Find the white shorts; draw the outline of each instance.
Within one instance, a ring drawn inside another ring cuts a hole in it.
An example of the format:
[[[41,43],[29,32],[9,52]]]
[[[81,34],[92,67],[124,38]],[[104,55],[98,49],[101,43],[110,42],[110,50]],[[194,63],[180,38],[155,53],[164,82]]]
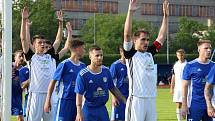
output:
[[[175,90],[174,88],[173,101],[174,102],[182,102],[182,90]]]
[[[43,121],[53,121],[54,119],[54,115],[53,111],[51,111],[48,113],[44,112],[44,105],[46,98],[47,93],[34,93],[30,92],[29,95],[27,104],[26,115],[26,121],[41,121],[43,118]]]
[[[156,99],[154,98],[142,98],[131,96],[129,96],[127,100],[126,106],[125,117],[125,121],[157,121],[156,104]]]

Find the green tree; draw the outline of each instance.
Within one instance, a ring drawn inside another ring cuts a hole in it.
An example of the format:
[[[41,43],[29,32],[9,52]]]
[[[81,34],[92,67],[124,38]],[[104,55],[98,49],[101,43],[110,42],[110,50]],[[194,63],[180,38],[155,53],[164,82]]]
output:
[[[56,35],[58,25],[55,13],[54,5],[53,7],[52,1],[48,0],[38,0],[35,2],[32,1],[34,0],[13,0],[13,27],[13,50],[16,50],[21,48],[20,39],[20,33],[21,15],[21,11],[24,6],[26,6],[28,7],[30,12],[30,16],[29,18],[33,23],[31,27],[31,36],[35,35],[36,34],[41,34],[45,35],[45,37],[51,40],[54,40]]]
[[[96,36],[95,34],[96,40],[96,44],[102,47],[104,51],[104,53],[110,53],[108,54],[118,53],[118,47],[123,41],[123,33],[125,18],[127,16],[123,15],[119,15],[105,14],[96,14],[96,21],[95,19],[96,27]],[[94,19],[95,18],[91,17],[80,31],[81,37],[86,43],[87,49],[90,45],[94,44]],[[147,23],[144,21],[135,21],[134,19],[133,24],[133,31],[143,28],[147,30],[151,33],[151,39],[154,40],[156,36],[157,30],[148,23]]]
[[[193,53],[197,52],[196,42],[200,39],[197,37],[193,36],[193,33],[198,32],[203,30],[207,30],[207,26],[204,25],[204,24],[197,21],[192,20],[185,17],[181,17],[183,18],[180,18],[179,23],[179,31],[176,33],[176,37],[175,38],[170,45],[172,52],[174,52],[178,49],[181,48],[186,49],[184,50],[188,53]]]

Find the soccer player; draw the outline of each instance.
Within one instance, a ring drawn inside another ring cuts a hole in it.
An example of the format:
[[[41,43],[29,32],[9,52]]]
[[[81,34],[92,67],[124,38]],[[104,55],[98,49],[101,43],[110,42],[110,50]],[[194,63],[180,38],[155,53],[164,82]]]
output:
[[[30,44],[28,40],[26,38],[26,25],[29,14],[27,8],[24,8],[22,12],[22,16],[21,33],[20,38],[21,36],[21,41],[23,50],[26,56],[27,61],[31,60],[30,61],[31,73],[30,71],[31,77],[30,81],[31,80],[29,88],[29,94],[27,110],[27,121],[39,121],[42,119],[45,121],[53,121],[53,112],[45,113],[43,110],[44,105],[47,93],[48,86],[50,81],[51,81],[53,73],[53,71],[56,67],[53,66],[52,59],[54,58],[57,62],[59,59],[59,55],[55,55],[55,46],[54,46],[46,52],[45,51],[45,40],[44,36],[40,35],[35,35],[33,38],[33,45],[35,52],[35,54],[30,48]]]
[[[59,97],[56,115],[55,117],[55,121],[75,121],[76,115],[76,95],[74,91],[76,80],[77,75],[82,68],[86,67],[85,64],[80,61],[84,54],[84,42],[79,40],[72,40],[74,41],[70,41],[70,48],[71,54],[70,58],[67,59],[61,62],[58,66],[55,72],[53,79],[50,83],[48,88],[48,92],[45,105],[44,108],[45,112],[49,112],[49,111],[51,107],[51,98],[55,84],[57,81],[59,84]]]
[[[19,71],[19,78],[21,85],[22,90],[25,91],[25,100],[23,110],[24,121],[26,117],[27,102],[28,97],[29,93],[28,89],[29,81],[29,68],[26,66],[22,67]]]
[[[119,49],[121,58],[113,63],[112,65],[111,63],[110,71],[114,81],[114,85],[118,88],[125,98],[127,99],[129,93],[128,90],[129,86],[127,73],[127,69],[124,55],[123,48],[122,46],[119,46]],[[114,121],[124,121],[125,119],[125,105],[121,100],[118,105],[118,101],[114,95],[112,95],[112,107],[111,120]]]
[[[182,113],[181,109],[182,103],[182,80],[183,70],[187,62],[185,58],[185,51],[182,49],[178,49],[176,52],[176,54],[178,61],[174,64],[173,69],[172,79],[171,80],[170,93],[173,94],[173,102],[177,103],[176,104],[176,114],[178,121],[182,121],[183,117],[182,119]]]
[[[207,112],[209,116],[213,118],[213,121],[215,121],[215,117],[214,119],[215,115],[215,94],[214,96],[215,92],[215,86],[214,88],[215,82],[215,64],[210,71],[208,75],[208,76],[207,80],[208,79],[206,83],[204,92],[207,106]],[[213,90],[213,95],[211,95],[211,90]]]
[[[207,115],[207,107],[204,95],[204,90],[207,79],[207,76],[209,72],[214,64],[215,63],[209,60],[209,59],[211,55],[212,49],[210,40],[199,40],[197,43],[199,55],[198,58],[192,61],[187,63],[185,67],[183,72],[182,91],[182,113],[183,117],[187,117],[187,121],[201,121],[199,120],[206,121],[212,121],[212,118]]]
[[[19,78],[20,78],[19,75],[19,71],[21,70],[22,66],[23,63],[24,65],[24,55],[23,51],[19,50],[15,52],[14,59],[15,61],[12,66],[13,75],[12,78],[12,98],[11,113],[12,115],[17,116],[17,121],[24,121],[23,116],[22,99],[22,91],[21,84]]]
[[[77,112],[76,121],[109,121],[109,118],[107,110],[105,105],[108,100],[109,96],[109,90],[110,90],[112,94],[124,102],[125,104],[126,100],[122,95],[118,89],[114,86],[113,82],[112,77],[108,68],[102,65],[103,57],[103,53],[100,47],[99,47],[95,45],[89,49],[89,57],[91,61],[90,65],[85,68],[79,72],[78,76],[77,76],[75,89],[76,95],[76,100]],[[85,102],[82,110],[82,100],[83,96],[85,97]]]
[[[125,121],[157,121],[156,106],[156,95],[157,89],[156,85],[157,81],[157,75],[153,72],[155,71],[154,64],[153,56],[158,52],[163,44],[166,33],[167,27],[167,21],[169,13],[169,4],[167,0],[164,1],[163,6],[163,19],[161,27],[157,38],[150,47],[149,44],[149,33],[144,30],[139,30],[134,33],[132,38],[131,29],[132,31],[132,18],[134,13],[137,8],[137,0],[130,0],[127,16],[125,23],[124,32],[124,54],[126,59],[126,63],[128,71],[129,85],[129,96],[127,100],[126,108]]]

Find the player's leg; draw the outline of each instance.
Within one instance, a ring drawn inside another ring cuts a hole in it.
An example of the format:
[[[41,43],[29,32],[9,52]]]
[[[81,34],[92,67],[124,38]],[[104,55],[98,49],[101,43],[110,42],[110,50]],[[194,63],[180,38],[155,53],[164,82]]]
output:
[[[146,115],[146,109],[145,111],[146,106],[144,98],[140,98],[132,96],[128,98],[126,105],[125,121],[145,121]]]
[[[206,114],[207,116],[207,112],[206,109],[202,109],[198,104],[191,104],[190,109],[189,107],[189,112],[187,116],[187,121],[201,121]],[[209,120],[204,120],[207,121],[212,121],[212,118],[209,118]]]
[[[69,100],[63,99],[59,99],[56,113],[55,120],[56,121],[62,121],[60,120],[67,121],[75,121],[76,115],[77,114],[76,109],[76,105],[75,100]]]
[[[156,99],[154,98],[146,98],[145,101],[145,105],[146,111],[147,109],[145,121],[157,121],[156,105]]]
[[[110,121],[108,113],[106,106],[102,106],[102,107],[97,108],[97,112],[101,112],[100,113],[96,113],[98,118],[98,121]]]
[[[112,106],[111,111],[111,121],[116,121],[117,116],[118,118],[118,113],[116,109],[116,107]]]
[[[181,106],[182,108],[182,103],[180,102],[176,102],[176,114],[178,121],[182,121],[183,117],[182,119],[182,111]]]
[[[125,119],[125,103],[124,105],[121,101],[120,104],[118,106],[114,107],[112,107],[111,121],[124,121]]]
[[[176,104],[176,116],[178,121],[182,121],[183,117],[182,119],[182,109],[181,111],[182,103],[182,91],[180,90],[174,89],[173,102],[177,103]]]
[[[54,112],[52,108],[51,111],[47,113],[46,111],[45,113],[43,109],[42,112],[43,110],[42,117],[43,121],[54,121]],[[47,94],[45,92],[42,96],[41,94],[40,101],[43,106],[43,108],[46,100],[46,98]]]
[[[99,112],[95,109],[97,108],[91,107],[91,108],[85,105],[84,105],[82,110],[83,112],[84,121],[99,121],[97,115],[97,114],[100,114],[100,112],[98,113]]]
[[[26,120],[29,121],[40,121],[42,118],[43,111],[43,107],[44,103],[43,105],[40,100],[41,94],[39,93],[31,93],[33,92],[29,93],[28,101],[27,105],[27,109]]]
[[[22,100],[22,94],[18,95],[13,95],[12,99],[11,112],[12,115],[17,117],[17,121],[23,121],[24,119],[23,120],[23,115]]]
[[[28,94],[25,95],[25,100],[23,108],[23,113],[24,121],[26,121],[26,116],[27,104],[28,98]]]

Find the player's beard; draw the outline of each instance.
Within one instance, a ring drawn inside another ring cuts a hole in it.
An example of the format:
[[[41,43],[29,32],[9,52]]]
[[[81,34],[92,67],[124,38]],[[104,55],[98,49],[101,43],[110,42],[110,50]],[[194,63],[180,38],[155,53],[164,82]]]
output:
[[[102,65],[102,61],[98,61],[94,63],[96,64],[95,65],[97,66],[101,66]]]

